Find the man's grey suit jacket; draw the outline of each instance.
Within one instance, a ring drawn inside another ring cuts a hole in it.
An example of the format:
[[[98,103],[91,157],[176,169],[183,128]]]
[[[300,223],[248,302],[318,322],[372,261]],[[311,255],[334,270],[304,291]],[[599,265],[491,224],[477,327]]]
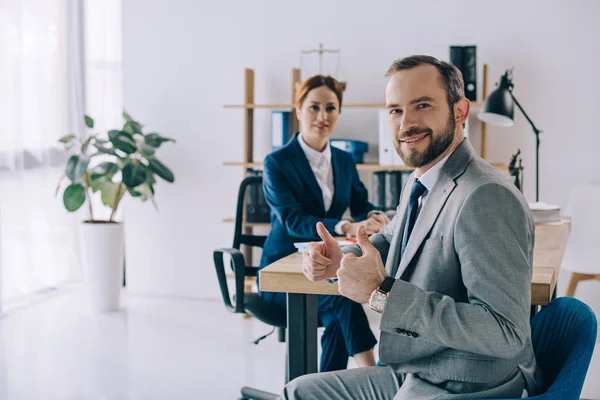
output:
[[[403,189],[397,215],[381,232],[372,236],[371,241],[381,254],[387,273],[397,279],[391,291],[381,319],[380,360],[400,373],[412,373],[432,382],[454,381],[466,383],[465,387],[482,389],[501,384],[521,374],[530,396],[538,393],[542,385],[532,346],[529,321],[530,299],[535,228],[526,199],[508,179],[474,152],[469,142],[465,139],[448,158],[437,181],[419,214],[403,257],[400,253],[408,200],[414,181],[414,172]],[[361,255],[360,247],[353,245],[343,249]]]

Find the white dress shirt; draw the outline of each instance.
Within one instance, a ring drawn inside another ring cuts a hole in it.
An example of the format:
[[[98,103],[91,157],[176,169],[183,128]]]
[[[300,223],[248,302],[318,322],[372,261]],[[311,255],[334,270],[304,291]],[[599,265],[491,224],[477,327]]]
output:
[[[324,150],[320,152],[309,147],[303,139],[301,132],[298,136],[298,141],[305,155],[314,174],[323,196],[323,202],[326,212],[328,212],[331,206],[335,189],[334,187],[333,172],[331,160],[331,148],[328,140]],[[349,222],[342,219],[335,227],[335,232],[340,235],[343,234],[342,226]]]
[[[333,173],[331,161],[331,148],[328,140],[324,150],[320,152],[309,147],[303,139],[302,136],[302,132],[298,136],[298,140],[303,151],[306,156],[323,195],[323,201],[326,213],[330,209],[333,197],[334,188]]]

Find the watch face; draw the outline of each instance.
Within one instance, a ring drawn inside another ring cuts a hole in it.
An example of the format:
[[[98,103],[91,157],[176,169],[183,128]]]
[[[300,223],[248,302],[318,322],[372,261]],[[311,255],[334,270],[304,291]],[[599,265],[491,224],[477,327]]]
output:
[[[387,295],[378,290],[376,290],[372,295],[370,305],[372,309],[380,313],[382,313],[386,303],[387,297]]]

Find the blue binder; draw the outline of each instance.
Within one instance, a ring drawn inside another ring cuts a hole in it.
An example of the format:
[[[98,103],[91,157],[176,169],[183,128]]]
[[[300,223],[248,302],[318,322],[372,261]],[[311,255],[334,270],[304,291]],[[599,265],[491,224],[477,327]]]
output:
[[[271,111],[271,138],[272,152],[284,146],[288,141],[289,137],[291,111]]]

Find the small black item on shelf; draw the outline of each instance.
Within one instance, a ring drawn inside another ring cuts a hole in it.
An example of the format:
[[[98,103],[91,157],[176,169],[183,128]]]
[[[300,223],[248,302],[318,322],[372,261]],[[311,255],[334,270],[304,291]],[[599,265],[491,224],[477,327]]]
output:
[[[509,164],[509,174],[514,178],[514,183],[521,192],[523,192],[523,171],[522,160],[519,156],[521,152],[519,148],[517,153],[513,155]],[[518,166],[516,165],[518,161]]]
[[[463,76],[465,94],[466,98],[472,101],[477,101],[477,55],[476,57],[477,50],[476,46],[450,46],[450,62],[460,70]]]

